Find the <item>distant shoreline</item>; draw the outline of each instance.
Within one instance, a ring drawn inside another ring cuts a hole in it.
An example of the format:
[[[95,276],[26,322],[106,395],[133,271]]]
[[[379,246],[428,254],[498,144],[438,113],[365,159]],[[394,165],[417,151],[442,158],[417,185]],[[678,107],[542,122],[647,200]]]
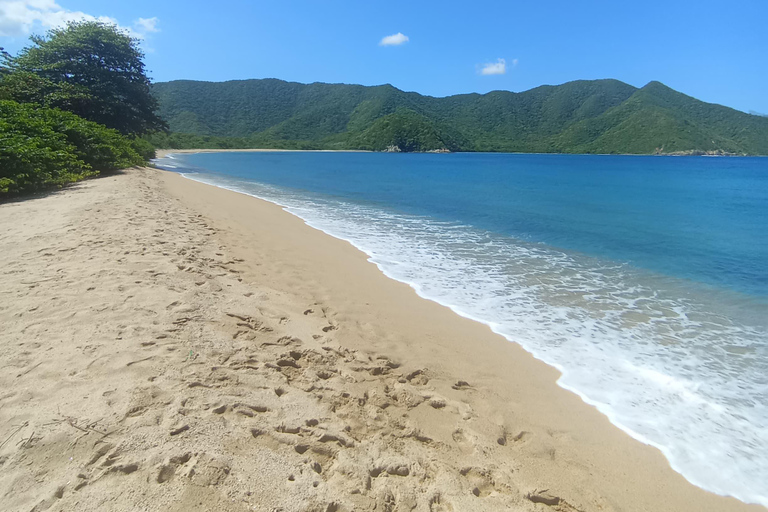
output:
[[[336,153],[369,153],[372,151],[362,150],[309,150],[287,149],[247,148],[249,149],[156,149],[156,158],[163,158],[170,154],[193,154],[202,153],[257,152],[308,152],[327,153],[331,152]]]
[[[537,153],[515,152],[480,152],[458,151],[456,152],[409,152],[399,153],[393,152],[393,154],[484,154],[517,155],[557,155],[580,156],[626,156],[649,157],[718,157],[739,158],[743,157],[756,158],[766,158],[768,155],[711,154],[687,153],[648,153],[644,154],[626,153]],[[259,148],[229,149],[156,149],[156,158],[163,158],[171,154],[225,153],[271,152],[298,153],[389,153],[381,151],[359,150],[313,150],[291,149]]]

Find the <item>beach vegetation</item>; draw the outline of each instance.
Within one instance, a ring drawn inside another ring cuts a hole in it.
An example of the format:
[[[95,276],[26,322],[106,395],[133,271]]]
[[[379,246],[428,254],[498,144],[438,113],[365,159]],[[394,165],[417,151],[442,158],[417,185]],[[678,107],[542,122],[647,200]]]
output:
[[[0,49],[0,197],[32,192],[52,187],[57,187],[102,173],[142,164],[155,156],[155,146],[144,136],[147,132],[165,129],[165,124],[156,114],[157,103],[150,91],[137,41],[112,25],[86,21],[67,24],[65,28],[51,30],[45,37],[31,37],[33,44],[14,57]]]
[[[144,159],[136,150],[132,142],[118,132],[65,111],[0,99],[0,194],[7,195],[38,191],[45,188],[56,187],[96,175],[100,171],[110,171],[142,164]]]

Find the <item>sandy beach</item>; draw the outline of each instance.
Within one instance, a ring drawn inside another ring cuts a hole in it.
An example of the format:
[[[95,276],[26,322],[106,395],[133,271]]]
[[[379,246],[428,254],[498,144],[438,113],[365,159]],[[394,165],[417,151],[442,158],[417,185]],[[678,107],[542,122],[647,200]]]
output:
[[[419,297],[410,287],[387,278],[352,245],[313,229],[272,203],[192,181],[174,173],[142,168],[88,181],[55,193],[0,205],[0,323],[0,509],[11,511],[189,511],[494,511],[758,511],[766,509],[702,491],[672,470],[660,451],[635,441],[574,394],[557,387],[558,372],[485,327]]]

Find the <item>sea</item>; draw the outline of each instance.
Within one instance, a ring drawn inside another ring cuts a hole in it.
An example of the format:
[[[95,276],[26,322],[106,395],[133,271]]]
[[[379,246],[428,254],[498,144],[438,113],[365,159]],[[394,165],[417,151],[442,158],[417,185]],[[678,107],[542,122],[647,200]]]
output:
[[[354,244],[389,278],[409,284],[421,296],[451,308],[457,314],[476,320],[563,373],[557,384],[579,395],[634,438],[662,450],[672,467],[695,485],[719,494],[768,507],[768,158],[496,154],[472,153],[432,154],[312,152],[172,154],[154,161],[158,166],[191,179],[275,202],[313,227]]]

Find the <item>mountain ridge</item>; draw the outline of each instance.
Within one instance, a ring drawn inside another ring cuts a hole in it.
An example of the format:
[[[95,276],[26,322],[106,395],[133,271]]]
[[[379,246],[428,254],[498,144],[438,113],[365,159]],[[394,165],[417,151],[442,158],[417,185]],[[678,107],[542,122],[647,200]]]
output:
[[[544,85],[522,92],[496,91],[436,97],[403,91],[389,84],[370,86],[317,82],[306,84],[270,78],[216,82],[181,80],[153,84],[152,89],[160,104],[160,115],[169,123],[172,135],[157,134],[153,140],[160,147],[263,147],[309,149],[357,149],[384,150],[395,146],[402,151],[502,151],[506,152],[672,154],[692,153],[768,155],[768,119],[695,99],[654,80],[639,88],[614,79],[578,80],[558,85]]]

